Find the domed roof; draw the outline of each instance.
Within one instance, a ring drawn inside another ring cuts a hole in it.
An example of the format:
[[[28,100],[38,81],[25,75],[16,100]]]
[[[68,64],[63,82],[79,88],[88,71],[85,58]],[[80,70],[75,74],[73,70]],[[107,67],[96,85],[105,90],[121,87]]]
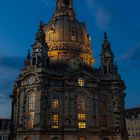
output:
[[[84,23],[80,23],[75,17],[75,14],[72,7],[72,0],[69,0],[65,1],[69,3],[64,3],[64,0],[57,0],[57,6],[54,15],[48,24],[46,24],[44,28],[45,30],[46,37],[46,41],[48,45],[49,49],[49,56],[54,59],[57,60],[61,58],[59,57],[63,57],[63,60],[72,57],[79,57],[84,61],[82,62],[87,61],[86,63],[90,63],[90,65],[92,65],[94,61],[94,60],[92,56],[92,52],[90,44],[90,37],[88,33],[86,32],[86,28]],[[65,55],[65,59],[64,57]]]

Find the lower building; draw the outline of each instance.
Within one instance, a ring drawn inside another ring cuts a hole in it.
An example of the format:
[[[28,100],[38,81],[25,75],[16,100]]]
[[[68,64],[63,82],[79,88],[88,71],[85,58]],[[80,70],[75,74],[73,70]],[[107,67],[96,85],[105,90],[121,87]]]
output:
[[[140,107],[136,108],[134,108],[126,110],[126,124],[129,136],[129,140],[140,140]]]
[[[8,140],[8,138],[10,131],[10,126],[11,120],[9,119],[0,119],[0,140]]]

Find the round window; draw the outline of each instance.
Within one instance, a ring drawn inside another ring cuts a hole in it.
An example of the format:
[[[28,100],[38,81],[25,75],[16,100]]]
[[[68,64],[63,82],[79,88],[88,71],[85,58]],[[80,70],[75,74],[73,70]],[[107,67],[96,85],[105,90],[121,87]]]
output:
[[[78,81],[79,86],[83,87],[85,83],[83,78],[79,78]]]

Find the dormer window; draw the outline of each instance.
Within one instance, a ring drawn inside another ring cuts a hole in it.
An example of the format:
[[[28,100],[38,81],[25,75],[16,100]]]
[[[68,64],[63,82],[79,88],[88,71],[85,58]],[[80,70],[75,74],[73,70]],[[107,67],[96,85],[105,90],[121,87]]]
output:
[[[76,41],[76,31],[75,27],[73,27],[72,31],[71,35],[72,33],[71,39],[72,41]]]

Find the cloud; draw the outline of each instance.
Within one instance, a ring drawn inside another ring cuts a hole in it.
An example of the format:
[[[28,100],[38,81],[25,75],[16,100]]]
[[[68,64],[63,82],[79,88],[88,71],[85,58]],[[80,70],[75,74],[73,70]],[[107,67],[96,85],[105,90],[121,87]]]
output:
[[[12,93],[12,89],[14,82],[20,71],[20,70],[23,66],[24,58],[20,57],[8,57],[0,55],[0,76],[1,74],[0,83],[0,117],[6,118],[10,118],[11,108],[11,101],[9,95],[13,94]]]
[[[139,56],[140,52],[140,45],[137,46],[133,48],[132,48],[122,55],[120,56],[119,60],[122,61],[131,61],[140,60],[140,54]]]
[[[55,3],[55,0],[30,0],[30,1],[31,2],[35,2],[33,3],[38,2],[42,4],[44,4],[42,5],[46,7],[51,5]],[[28,1],[29,1],[29,0],[26,0]]]
[[[53,0],[37,0],[41,2],[46,6],[52,5],[54,3]]]
[[[117,61],[122,65],[122,70],[125,71],[136,70],[140,70],[140,54],[139,56],[140,52],[140,44],[135,47],[130,49],[125,53],[118,57]]]
[[[11,102],[10,98],[7,94],[6,92],[0,92],[0,118],[10,118],[11,110]]]
[[[106,30],[109,26],[112,18],[111,12],[105,9],[98,1],[94,0],[85,0],[87,6],[89,10],[89,13],[93,15],[91,16],[94,16],[96,22],[96,26],[100,29],[102,30]]]
[[[3,66],[4,66],[15,69],[19,69],[23,67],[24,62],[25,58],[21,57],[12,57],[0,56],[0,67]]]

